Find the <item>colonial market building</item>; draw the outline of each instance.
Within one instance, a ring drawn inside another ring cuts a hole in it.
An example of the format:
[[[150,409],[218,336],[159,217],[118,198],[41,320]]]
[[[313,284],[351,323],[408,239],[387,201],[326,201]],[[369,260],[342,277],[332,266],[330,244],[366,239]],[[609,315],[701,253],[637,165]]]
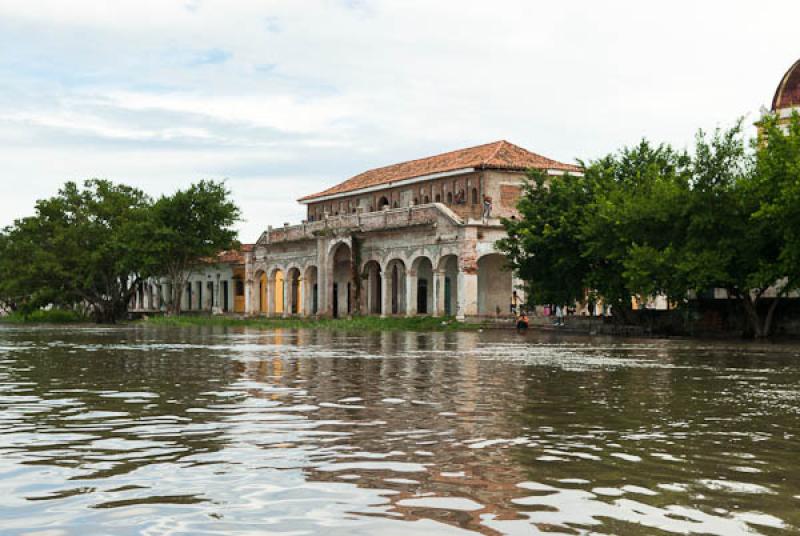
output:
[[[218,258],[205,261],[194,270],[183,292],[183,311],[280,316],[345,316],[350,314],[391,315],[453,315],[459,318],[507,315],[514,290],[524,300],[520,282],[514,279],[493,244],[505,234],[499,218],[514,218],[526,171],[532,167],[555,177],[568,173],[582,173],[579,167],[549,159],[505,141],[499,141],[366,171],[329,188],[298,200],[306,207],[307,218],[297,225],[266,229],[255,244],[243,246],[241,251],[222,253]],[[800,59],[782,77],[774,93],[770,109],[763,112],[788,120],[793,112],[800,112]],[[166,281],[150,281],[143,283],[132,304],[132,312],[153,312],[166,309],[163,297],[170,296]],[[667,309],[666,298],[656,295],[645,304],[634,299],[633,308]],[[727,299],[725,289],[712,289],[709,294],[715,299]],[[491,214],[483,218],[483,202],[491,198]]]
[[[245,288],[245,257],[252,249],[252,244],[243,244],[239,250],[223,251],[214,258],[202,259],[194,266],[189,275],[182,294],[181,310],[189,312],[201,312],[218,314],[233,313],[244,313],[246,309]],[[133,313],[167,312],[167,302],[172,295],[169,281],[165,278],[152,278],[140,284],[129,307]]]
[[[493,244],[505,234],[499,218],[514,218],[526,171],[532,167],[553,176],[580,172],[580,168],[538,155],[506,141],[499,141],[366,171],[325,190],[299,199],[307,208],[307,219],[298,225],[266,229],[246,257],[246,313],[254,315],[317,315],[337,317],[353,314],[388,315],[454,315],[459,318],[508,314],[513,291],[522,292]],[[491,212],[484,218],[484,203],[491,202]]]

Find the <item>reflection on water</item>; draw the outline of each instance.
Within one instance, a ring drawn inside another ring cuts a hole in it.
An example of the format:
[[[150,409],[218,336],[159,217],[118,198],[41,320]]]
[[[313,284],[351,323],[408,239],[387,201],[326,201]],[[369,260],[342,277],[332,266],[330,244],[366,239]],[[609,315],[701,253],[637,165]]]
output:
[[[800,530],[800,467],[797,461],[800,404],[798,347],[576,338],[506,333],[377,333],[356,335],[323,331],[274,331],[132,328],[5,328],[0,328],[0,526],[2,534],[516,534],[786,534]]]

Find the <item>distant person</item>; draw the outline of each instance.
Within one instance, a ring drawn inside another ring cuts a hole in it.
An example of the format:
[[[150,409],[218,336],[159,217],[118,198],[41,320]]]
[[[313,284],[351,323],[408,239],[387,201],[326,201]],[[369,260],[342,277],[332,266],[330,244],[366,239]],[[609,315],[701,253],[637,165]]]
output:
[[[564,324],[564,309],[559,304],[555,309],[556,322],[555,323],[556,326],[563,326]]]
[[[518,295],[516,289],[512,294],[510,306],[510,311],[512,314],[516,314],[518,310],[520,302],[520,299]]]
[[[487,220],[491,217],[492,205],[492,198],[484,195],[483,200],[483,211],[482,216],[483,220]]]

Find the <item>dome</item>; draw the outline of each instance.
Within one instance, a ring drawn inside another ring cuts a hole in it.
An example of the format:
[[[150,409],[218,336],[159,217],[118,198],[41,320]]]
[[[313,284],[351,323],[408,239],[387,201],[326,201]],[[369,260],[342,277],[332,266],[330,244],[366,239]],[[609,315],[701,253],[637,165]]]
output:
[[[787,72],[782,79],[776,90],[772,103],[772,111],[795,107],[800,107],[800,60],[798,60]]]

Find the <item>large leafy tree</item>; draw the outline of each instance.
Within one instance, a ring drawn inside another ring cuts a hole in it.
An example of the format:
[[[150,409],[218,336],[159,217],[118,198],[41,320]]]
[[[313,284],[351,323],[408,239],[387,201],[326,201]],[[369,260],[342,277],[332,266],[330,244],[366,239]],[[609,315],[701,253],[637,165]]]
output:
[[[730,130],[698,134],[693,155],[645,142],[588,164],[582,177],[559,177],[549,180],[534,173],[519,203],[521,219],[504,221],[510,237],[497,243],[528,287],[535,303],[580,301],[588,292],[613,305],[615,316],[628,322],[632,299],[664,295],[673,303],[685,303],[689,295],[723,287],[730,298],[742,306],[750,333],[760,337],[770,334],[779,300],[798,285],[800,271],[800,121],[796,116],[788,126],[771,117],[762,125],[764,137],[749,151],[739,123]]]
[[[581,250],[591,266],[584,283],[606,303],[612,305],[615,316],[629,322],[632,298],[645,298],[659,294],[675,295],[685,291],[676,282],[670,267],[676,255],[673,244],[683,231],[683,202],[686,192],[688,156],[665,145],[655,146],[644,140],[634,148],[627,148],[592,163],[586,167],[586,177],[593,185],[593,195],[583,213],[585,217],[581,222]]]
[[[717,130],[710,137],[701,132],[697,136],[695,152],[692,163],[691,194],[687,199],[687,225],[675,271],[686,280],[687,289],[698,292],[713,288],[725,289],[729,297],[740,304],[746,316],[750,332],[758,338],[770,334],[778,299],[772,299],[769,305],[765,304],[768,290],[776,285],[784,273],[779,259],[780,239],[774,227],[755,216],[768,190],[759,187],[757,179],[757,160],[752,151],[748,151],[740,125],[726,131]]]
[[[155,239],[158,249],[157,256],[158,271],[168,279],[170,287],[169,311],[173,314],[179,314],[181,310],[181,298],[184,287],[195,266],[204,258],[212,257],[220,251],[232,248],[236,245],[236,232],[232,226],[240,219],[240,211],[230,197],[230,192],[223,182],[204,180],[193,184],[188,188],[160,198],[154,204],[153,213],[157,226]]]
[[[0,263],[0,292],[17,307],[29,310],[47,305],[64,306],[85,305],[99,322],[114,322],[123,315],[140,279],[151,275],[156,265],[150,238],[154,229],[150,215],[151,201],[141,190],[103,180],[86,180],[82,186],[68,181],[57,195],[37,202],[35,216],[16,221],[14,225],[4,231],[2,241],[3,259]]]
[[[541,171],[531,170],[518,206],[521,218],[503,220],[508,236],[497,243],[498,249],[506,254],[510,264],[525,283],[529,299],[538,304],[562,304],[573,303],[583,298],[590,267],[583,251],[581,240],[581,226],[585,218],[584,212],[591,201],[593,194],[591,181],[582,176],[570,175],[551,181]]]
[[[800,284],[800,116],[795,112],[787,121],[775,116],[767,116],[760,124],[760,137],[755,144],[756,156],[754,175],[755,179],[748,193],[759,205],[753,220],[754,228],[769,230],[772,241],[770,252],[778,255],[777,263],[772,257],[769,264],[764,266],[765,277],[776,276],[780,278],[776,287],[777,295],[774,305],[790,292],[796,290]]]

